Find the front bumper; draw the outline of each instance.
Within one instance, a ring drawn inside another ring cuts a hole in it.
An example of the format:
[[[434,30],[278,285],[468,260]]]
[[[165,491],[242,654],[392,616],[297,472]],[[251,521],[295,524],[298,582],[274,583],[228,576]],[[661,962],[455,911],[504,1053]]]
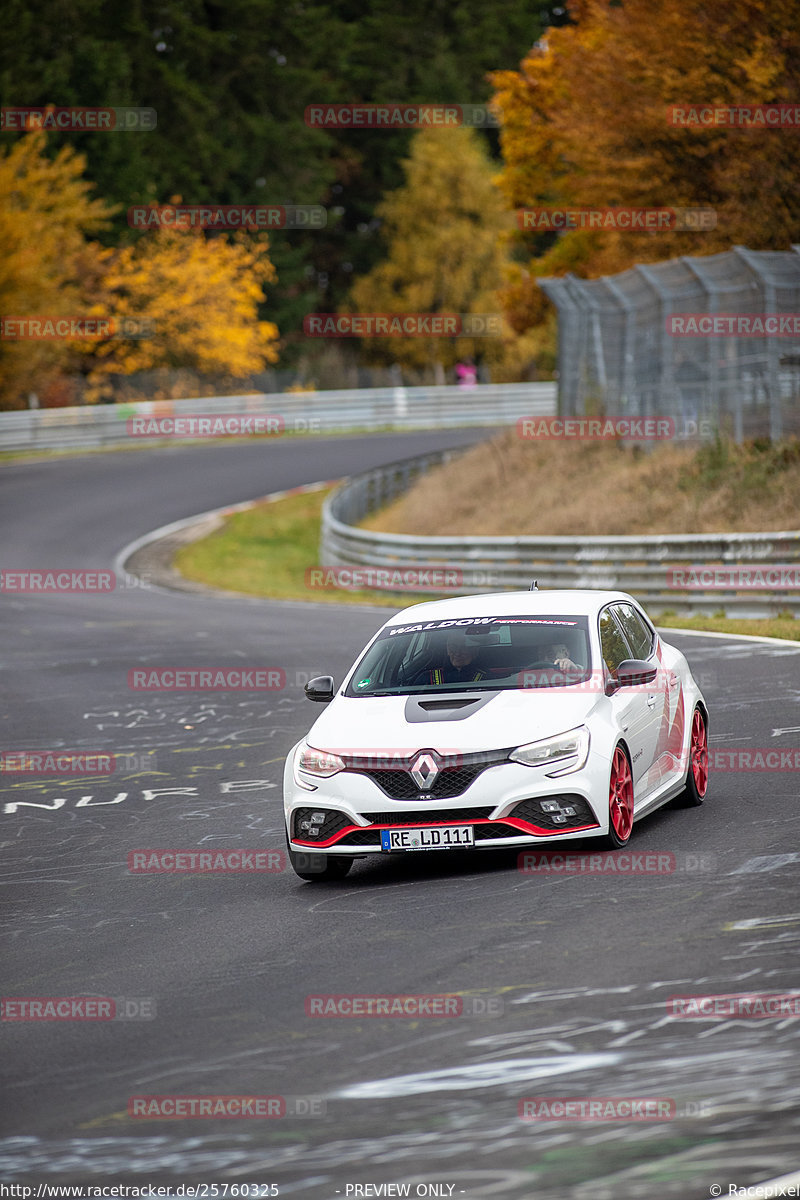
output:
[[[549,778],[542,769],[505,761],[487,767],[458,795],[442,799],[392,799],[369,775],[354,771],[342,771],[328,779],[320,779],[313,792],[299,786],[288,763],[285,782],[285,814],[291,849],[358,856],[381,852],[380,830],[393,826],[412,827],[461,824],[473,825],[476,850],[525,846],[607,833],[607,800],[602,807],[597,804],[597,796],[607,794],[608,782],[606,777],[599,791],[590,766],[558,778]]]

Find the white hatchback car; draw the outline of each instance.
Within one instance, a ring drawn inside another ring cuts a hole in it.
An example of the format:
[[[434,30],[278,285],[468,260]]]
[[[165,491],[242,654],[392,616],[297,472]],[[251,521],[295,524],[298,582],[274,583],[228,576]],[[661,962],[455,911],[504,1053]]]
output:
[[[639,604],[622,591],[531,591],[454,598],[415,605],[396,614],[375,634],[337,690],[331,676],[318,677],[305,687],[308,698],[328,705],[307,734],[288,754],[284,776],[284,804],[290,862],[298,875],[309,881],[342,878],[357,857],[429,850],[523,848],[598,836],[618,848],[630,839],[633,822],[677,797],[690,806],[703,803],[708,779],[707,706],[683,655],[661,638]]]

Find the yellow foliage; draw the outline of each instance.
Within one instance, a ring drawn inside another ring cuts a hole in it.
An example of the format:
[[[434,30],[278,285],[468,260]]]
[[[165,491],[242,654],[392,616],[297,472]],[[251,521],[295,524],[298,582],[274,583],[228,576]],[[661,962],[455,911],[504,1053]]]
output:
[[[86,315],[84,283],[98,270],[99,247],[86,241],[85,235],[107,227],[114,210],[102,200],[90,199],[91,185],[81,178],[86,160],[66,146],[51,160],[45,155],[46,135],[37,131],[21,138],[7,150],[0,150],[0,313],[5,317]],[[0,341],[0,409],[25,407],[28,392],[45,393],[69,360],[71,346],[63,341]]]
[[[35,340],[0,340],[0,408],[25,408],[29,391],[44,397],[80,367],[88,377],[88,401],[114,397],[110,376],[159,367],[188,367],[204,373],[243,378],[277,360],[278,331],[274,323],[258,320],[258,306],[265,300],[263,285],[276,279],[265,235],[206,236],[200,231],[161,231],[143,235],[135,245],[106,250],[86,237],[108,227],[114,208],[90,196],[92,185],[82,178],[85,158],[64,147],[53,160],[46,157],[46,134],[37,131],[22,138],[0,156],[0,313],[6,317],[113,317],[116,323],[134,317],[153,333],[134,339],[116,336],[101,341]]]
[[[265,299],[263,284],[277,278],[268,254],[267,235],[234,234],[231,239],[222,236],[206,237],[202,231],[163,229],[142,236],[134,245],[106,252],[101,295],[95,307],[96,313],[111,312],[117,321],[142,321],[147,336],[129,339],[113,337],[98,343],[82,343],[81,350],[87,357],[89,400],[112,395],[110,376],[163,367],[188,367],[202,373],[244,378],[277,360],[278,329],[273,323],[258,320],[258,307]]]
[[[377,209],[387,244],[387,258],[353,285],[352,294],[356,310],[362,313],[499,314],[498,292],[508,260],[506,239],[514,221],[493,181],[493,168],[478,135],[469,128],[428,128],[414,135],[409,158],[404,163],[406,184],[388,196]],[[418,369],[434,362],[449,367],[465,355],[487,359],[499,359],[511,334],[510,328],[506,337],[448,338],[377,338],[364,345],[364,356],[383,363],[399,362]]]

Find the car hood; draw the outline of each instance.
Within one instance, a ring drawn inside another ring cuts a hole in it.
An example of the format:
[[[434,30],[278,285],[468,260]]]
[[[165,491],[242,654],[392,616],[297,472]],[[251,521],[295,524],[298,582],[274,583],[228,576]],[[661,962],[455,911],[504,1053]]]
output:
[[[446,698],[431,693],[413,696],[357,697],[336,696],[309,731],[305,740],[317,749],[355,755],[384,752],[411,753],[421,749],[433,749],[441,753],[484,751],[520,745],[561,733],[580,725],[603,698],[569,689],[541,689],[534,691],[509,690],[492,693],[452,693]],[[438,707],[442,701],[460,703],[469,696],[477,698],[475,703],[458,708]],[[433,704],[438,706],[427,710],[421,706]]]

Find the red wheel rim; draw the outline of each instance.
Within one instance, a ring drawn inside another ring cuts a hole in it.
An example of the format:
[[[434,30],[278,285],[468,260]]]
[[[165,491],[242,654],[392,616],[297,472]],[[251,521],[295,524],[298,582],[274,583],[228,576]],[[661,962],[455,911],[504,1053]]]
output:
[[[631,773],[627,758],[623,750],[618,746],[613,757],[610,785],[610,821],[614,831],[620,840],[627,840],[631,832],[633,821],[633,787]]]
[[[706,793],[708,778],[708,756],[706,727],[700,710],[696,710],[693,717],[691,737],[691,769],[696,790],[699,796],[703,797]]]

